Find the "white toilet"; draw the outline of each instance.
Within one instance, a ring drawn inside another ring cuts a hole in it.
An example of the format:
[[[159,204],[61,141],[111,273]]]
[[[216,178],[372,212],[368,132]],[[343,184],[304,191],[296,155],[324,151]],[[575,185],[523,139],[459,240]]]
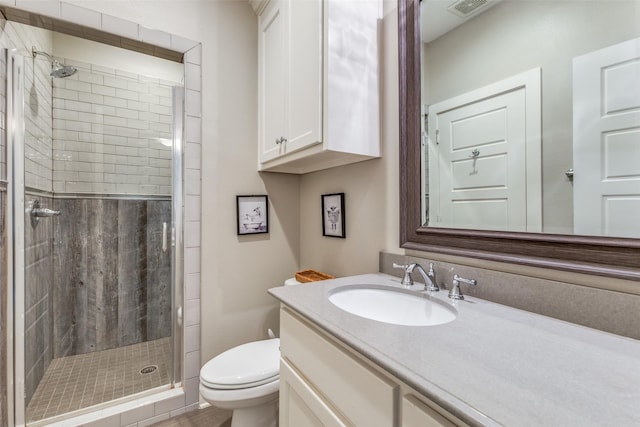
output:
[[[280,360],[279,337],[265,340],[247,343],[228,350],[208,361],[202,368],[200,372],[200,385],[199,390],[202,397],[212,405],[220,408],[233,410],[231,427],[277,427],[279,387],[279,366]],[[284,286],[295,285],[301,283],[292,278],[285,281]]]
[[[277,427],[277,414],[279,382],[280,342],[279,338],[265,340],[247,343],[228,350],[212,359],[203,366],[200,372],[200,393],[205,400],[215,406],[220,408],[233,410],[231,427]]]

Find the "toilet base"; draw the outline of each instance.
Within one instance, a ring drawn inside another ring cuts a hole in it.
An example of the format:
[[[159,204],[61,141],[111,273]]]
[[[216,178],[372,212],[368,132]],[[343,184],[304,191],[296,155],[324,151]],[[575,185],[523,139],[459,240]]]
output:
[[[277,427],[278,423],[278,400],[272,401],[260,405],[236,409],[233,411],[232,418],[231,427]]]

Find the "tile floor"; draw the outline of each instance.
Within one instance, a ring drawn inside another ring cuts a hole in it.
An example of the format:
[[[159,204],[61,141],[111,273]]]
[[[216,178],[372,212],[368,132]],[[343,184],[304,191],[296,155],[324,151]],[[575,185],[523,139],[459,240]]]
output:
[[[115,349],[54,359],[47,370],[27,408],[27,422],[34,422],[130,395],[170,383],[171,363],[171,342],[169,337]],[[154,365],[158,367],[153,372],[145,374],[140,373],[141,368]]]
[[[153,427],[230,427],[231,423],[231,411],[210,406],[204,409],[195,410],[172,418],[168,420],[153,424]]]

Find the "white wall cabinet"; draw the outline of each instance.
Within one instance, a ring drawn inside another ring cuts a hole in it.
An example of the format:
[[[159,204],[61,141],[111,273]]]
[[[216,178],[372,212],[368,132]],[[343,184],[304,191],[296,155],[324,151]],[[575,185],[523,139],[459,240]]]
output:
[[[378,34],[379,0],[365,0],[357,2],[347,2],[336,0],[271,0],[259,4],[258,119],[258,169],[264,171],[304,173],[369,159],[380,156],[378,60]]]
[[[390,374],[317,328],[284,306],[281,310],[281,352],[280,427],[309,426],[340,426],[401,427],[461,426],[465,424]]]

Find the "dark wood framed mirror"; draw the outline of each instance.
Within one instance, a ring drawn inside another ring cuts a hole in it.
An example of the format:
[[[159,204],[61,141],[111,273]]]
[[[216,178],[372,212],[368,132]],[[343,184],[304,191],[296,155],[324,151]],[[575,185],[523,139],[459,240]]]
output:
[[[400,138],[399,142],[400,180],[400,244],[402,248],[533,266],[601,276],[640,281],[640,239],[584,236],[537,233],[525,233],[425,227],[421,220],[421,178],[420,109],[421,105],[420,25],[420,0],[398,0],[399,112]]]

